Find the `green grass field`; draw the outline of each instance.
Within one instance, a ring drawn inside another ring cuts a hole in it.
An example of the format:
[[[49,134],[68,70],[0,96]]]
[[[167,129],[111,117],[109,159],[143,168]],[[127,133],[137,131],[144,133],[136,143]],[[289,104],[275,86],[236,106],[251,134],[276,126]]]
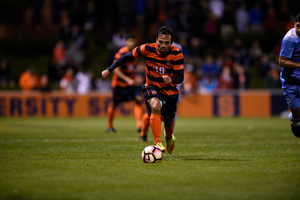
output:
[[[106,118],[0,118],[0,199],[131,199],[178,199],[182,200],[199,199],[284,199],[300,200],[300,141],[291,133],[288,119],[272,118],[179,118],[174,132],[177,137],[175,149],[173,155],[165,154],[161,163],[147,164],[142,162],[141,155],[143,148],[154,143],[150,130],[147,143],[139,142],[139,136],[136,131],[134,118],[116,117],[115,126],[118,132],[114,134],[106,133]]]

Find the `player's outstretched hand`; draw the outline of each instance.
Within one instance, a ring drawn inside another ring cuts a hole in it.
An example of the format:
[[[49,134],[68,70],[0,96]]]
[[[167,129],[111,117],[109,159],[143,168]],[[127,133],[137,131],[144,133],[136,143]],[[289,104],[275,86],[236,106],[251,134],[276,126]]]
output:
[[[162,76],[164,83],[169,84],[173,81],[172,80],[171,77],[167,76],[168,75],[164,75]]]
[[[127,81],[126,79],[126,81],[128,85],[128,86],[132,86],[136,83],[135,82],[134,80],[129,78]]]
[[[110,72],[106,69],[107,70],[102,71],[101,76],[102,80],[103,80],[109,76]]]

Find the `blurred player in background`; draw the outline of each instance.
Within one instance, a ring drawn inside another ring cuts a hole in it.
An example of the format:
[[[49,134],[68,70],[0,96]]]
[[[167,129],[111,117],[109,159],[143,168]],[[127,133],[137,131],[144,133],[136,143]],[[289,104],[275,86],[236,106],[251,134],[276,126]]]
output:
[[[300,12],[296,17],[294,25],[294,28],[290,29],[284,37],[282,43],[280,52],[279,63],[282,67],[281,70],[280,77],[282,84],[283,91],[288,105],[291,110],[289,116],[291,123],[291,128],[293,133],[296,137],[300,137]]]
[[[40,84],[40,78],[36,72],[34,68],[34,67],[30,66],[24,73],[22,73],[19,79],[19,84],[21,89],[25,91],[29,91],[34,90],[39,88]]]
[[[139,133],[141,131],[143,110],[142,105],[143,99],[141,91],[141,87],[136,84],[135,79],[135,72],[137,65],[137,61],[138,60],[134,59],[129,62],[123,63],[116,68],[115,68],[113,77],[111,85],[113,89],[113,101],[108,110],[108,123],[107,132],[111,133],[116,131],[113,126],[113,122],[116,108],[123,102],[132,101],[130,100],[135,100],[134,112],[136,120],[136,125]],[[115,54],[114,63],[121,57],[132,51],[136,46],[136,38],[134,34],[128,34],[126,37],[126,46],[123,47]]]
[[[151,108],[150,124],[154,139],[154,144],[164,152],[167,150],[171,154],[173,151],[175,146],[173,137],[174,119],[177,108],[177,104],[179,93],[177,88],[177,84],[182,83],[184,76],[184,60],[182,52],[176,47],[171,45],[174,37],[173,30],[168,27],[164,26],[158,30],[156,41],[157,42],[144,44],[135,48],[130,52],[120,58],[108,68],[102,72],[102,77],[103,79],[107,78],[112,71],[117,67],[122,65],[129,61],[139,57],[144,57],[146,61],[146,82],[143,86],[143,91],[145,99],[147,103],[147,109]],[[165,140],[166,148],[164,147],[160,138],[161,134],[161,119],[164,123],[165,133]]]

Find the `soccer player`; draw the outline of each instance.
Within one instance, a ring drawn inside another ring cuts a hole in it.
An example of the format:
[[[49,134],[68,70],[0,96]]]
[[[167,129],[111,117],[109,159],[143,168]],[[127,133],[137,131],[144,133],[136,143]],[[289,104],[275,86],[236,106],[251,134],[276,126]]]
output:
[[[294,25],[294,28],[290,29],[286,34],[283,39],[279,57],[279,63],[281,67],[280,79],[281,79],[283,91],[288,105],[291,111],[289,115],[290,120],[291,124],[291,129],[293,133],[296,137],[300,137],[300,12],[296,17]]]
[[[102,79],[107,78],[112,71],[117,67],[135,58],[144,57],[146,62],[146,82],[143,86],[144,97],[147,103],[147,107],[151,109],[150,124],[154,139],[154,144],[160,148],[164,153],[167,149],[168,153],[172,153],[174,149],[174,140],[172,136],[175,123],[174,124],[174,119],[176,111],[179,92],[176,85],[183,82],[184,72],[184,60],[182,52],[176,47],[172,45],[174,36],[173,34],[173,30],[166,26],[162,26],[158,31],[156,42],[144,44],[135,48],[130,52],[120,58],[108,68],[102,72]],[[166,148],[164,147],[160,138],[161,134],[161,119],[164,123],[165,133],[165,140]]]
[[[142,128],[140,134],[140,141],[143,142],[147,142],[147,135],[148,129],[150,125],[150,120],[151,110],[147,110],[147,112],[143,115],[142,120]],[[177,84],[177,88],[179,91],[178,102],[176,103],[179,103],[181,99],[181,84]],[[182,46],[180,44],[173,41],[172,45],[178,48],[182,51]],[[176,124],[177,115],[176,113],[174,120],[175,124]],[[173,135],[173,139],[175,139],[174,133]],[[173,132],[174,132],[175,127],[174,125]]]
[[[113,89],[113,101],[108,110],[108,123],[107,132],[111,133],[116,131],[113,127],[113,122],[116,108],[123,102],[132,101],[130,100],[135,100],[134,112],[136,120],[136,124],[138,132],[141,131],[143,111],[142,104],[143,100],[142,93],[140,86],[136,85],[135,80],[135,72],[137,64],[137,60],[133,59],[132,61],[119,65],[114,71],[114,73],[111,84]],[[114,63],[121,57],[132,51],[136,46],[136,38],[134,34],[128,34],[126,37],[126,46],[122,47],[115,55]]]

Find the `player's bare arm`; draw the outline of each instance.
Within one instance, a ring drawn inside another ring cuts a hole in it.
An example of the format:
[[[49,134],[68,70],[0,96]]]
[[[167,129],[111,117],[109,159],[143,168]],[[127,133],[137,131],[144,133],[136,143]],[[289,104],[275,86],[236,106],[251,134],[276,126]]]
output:
[[[135,84],[134,80],[127,76],[123,73],[122,72],[119,67],[114,70],[114,74],[115,74],[120,78],[124,80],[129,86],[133,86]]]
[[[300,63],[298,63],[294,62],[287,58],[280,56],[279,57],[279,65],[283,67],[294,68],[300,68]]]

